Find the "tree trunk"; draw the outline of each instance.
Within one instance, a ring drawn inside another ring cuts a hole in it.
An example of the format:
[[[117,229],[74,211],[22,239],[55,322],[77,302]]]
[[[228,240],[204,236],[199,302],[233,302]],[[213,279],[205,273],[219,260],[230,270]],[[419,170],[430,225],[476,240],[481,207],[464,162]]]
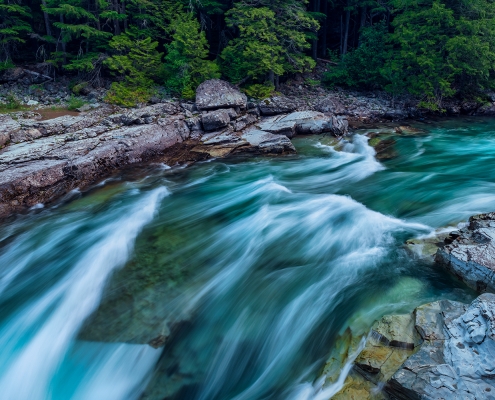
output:
[[[47,36],[52,36],[51,28],[49,18],[49,14],[44,11],[43,11],[45,26]],[[45,9],[47,7],[46,0],[42,0],[42,4]]]
[[[61,44],[63,53],[63,64],[65,65],[67,64],[66,53],[66,44],[62,36],[63,36],[62,30],[61,32]],[[60,14],[59,19],[60,19],[60,23],[64,24],[64,18],[63,14]]]
[[[359,35],[358,46],[361,45],[362,39],[361,30],[365,27],[366,23],[367,13],[367,7],[365,6],[364,5],[361,9],[361,15],[360,26]]]
[[[126,7],[125,0],[122,0],[122,6],[121,8],[122,14],[126,14]],[[126,17],[124,20],[124,31],[127,31],[128,27],[128,21]]]
[[[342,55],[344,56],[347,52],[348,48],[349,25],[350,25],[350,10],[346,10],[345,17],[344,40],[343,43]]]
[[[120,26],[118,19],[114,19],[114,35],[118,35],[121,33]],[[118,0],[115,0],[111,3],[113,3],[113,7],[115,12],[119,13],[119,11]]]
[[[271,70],[270,72],[269,70],[268,76],[268,80],[271,84],[271,85],[275,86],[275,75],[273,70]]]
[[[322,49],[320,53],[321,57],[325,58],[327,55],[327,46],[328,24],[328,0],[323,0],[323,12],[326,16],[323,22],[322,26],[321,45],[321,49]]]
[[[316,32],[316,37],[312,42],[312,56],[315,61],[317,60],[318,54],[318,32]],[[320,10],[320,0],[313,0],[313,11],[315,12],[319,12]]]

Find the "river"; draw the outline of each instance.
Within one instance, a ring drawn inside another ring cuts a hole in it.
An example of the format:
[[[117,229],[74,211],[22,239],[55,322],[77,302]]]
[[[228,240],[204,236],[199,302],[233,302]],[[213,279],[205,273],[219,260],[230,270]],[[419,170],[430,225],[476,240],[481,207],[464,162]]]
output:
[[[396,136],[397,157],[379,163],[361,130],[337,152],[328,136],[313,136],[293,139],[299,155],[274,158],[240,158],[199,163],[187,168],[153,165],[115,175],[84,193],[76,190],[54,204],[35,206],[29,213],[4,221],[0,226],[0,387],[1,399],[25,400],[64,399],[198,399],[282,399],[307,400],[328,398],[330,392],[322,390],[315,382],[338,336],[350,326],[354,335],[365,335],[374,320],[386,314],[410,312],[420,304],[440,299],[470,301],[475,294],[438,267],[411,254],[403,246],[406,239],[431,236],[438,228],[454,228],[472,214],[495,210],[495,123],[490,119],[462,119],[416,124],[424,133]]]

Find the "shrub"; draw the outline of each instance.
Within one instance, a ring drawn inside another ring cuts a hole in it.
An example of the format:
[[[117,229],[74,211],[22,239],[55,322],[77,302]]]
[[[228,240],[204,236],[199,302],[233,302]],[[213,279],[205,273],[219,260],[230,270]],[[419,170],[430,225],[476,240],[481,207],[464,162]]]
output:
[[[22,105],[19,99],[12,93],[8,93],[6,96],[6,101],[7,102],[3,103],[3,107],[10,110],[13,110],[21,108]]]
[[[140,103],[145,103],[154,95],[156,91],[151,88],[141,87],[133,87],[128,85],[124,82],[114,82],[111,86],[105,97],[105,102],[122,106],[127,107],[132,107]]]
[[[67,109],[70,110],[75,110],[81,107],[86,103],[82,98],[74,96],[71,96],[71,97],[68,102]]]
[[[274,92],[275,88],[273,85],[269,84],[254,84],[246,86],[243,90],[247,96],[257,99],[263,99],[271,96]]]

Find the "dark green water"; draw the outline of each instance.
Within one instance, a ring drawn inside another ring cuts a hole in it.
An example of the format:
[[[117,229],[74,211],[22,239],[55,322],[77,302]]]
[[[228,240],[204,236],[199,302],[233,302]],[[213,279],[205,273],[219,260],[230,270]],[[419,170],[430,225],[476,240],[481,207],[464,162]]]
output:
[[[446,298],[468,302],[475,295],[439,268],[411,256],[402,245],[409,238],[431,235],[438,228],[454,226],[476,213],[495,210],[495,124],[492,120],[464,119],[417,125],[426,133],[396,137],[398,158],[378,163],[364,136],[357,135],[339,151],[332,149],[328,137],[295,138],[298,156],[213,161],[186,168],[167,168],[158,165],[133,173],[124,173],[83,194],[75,192],[56,205],[41,207],[0,226],[0,390],[5,399],[288,399],[317,399],[319,390],[312,385],[340,333],[350,325],[356,335],[365,334],[375,319],[385,314],[409,312],[421,303]]]

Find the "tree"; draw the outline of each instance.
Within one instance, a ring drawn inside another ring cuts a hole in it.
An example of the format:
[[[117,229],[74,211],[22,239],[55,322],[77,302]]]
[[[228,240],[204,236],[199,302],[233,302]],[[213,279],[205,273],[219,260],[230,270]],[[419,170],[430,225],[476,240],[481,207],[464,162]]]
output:
[[[4,65],[3,67],[12,65],[12,54],[16,46],[26,42],[25,38],[26,34],[32,31],[31,25],[27,22],[31,17],[30,9],[26,6],[21,5],[22,2],[17,0],[0,0],[0,60]]]
[[[109,45],[115,54],[105,60],[105,65],[117,75],[122,80],[113,83],[106,99],[110,102],[127,106],[132,106],[138,103],[144,103],[154,94],[153,87],[154,83],[152,78],[161,67],[161,61],[163,54],[157,51],[158,42],[154,41],[150,38],[140,39],[131,38],[128,34],[121,34],[112,38]]]
[[[316,32],[318,25],[317,21],[304,10],[302,1],[286,0],[269,1],[265,0],[253,0],[236,3],[232,9],[226,13],[228,27],[238,30],[238,37],[232,40],[221,54],[224,74],[234,81],[244,80],[250,78],[257,80],[266,80],[273,85],[277,76],[280,76],[287,72],[300,72],[315,67],[314,61],[303,52],[310,47],[307,36],[307,32]]]
[[[218,65],[214,62],[208,60],[208,53],[209,47],[204,31],[201,31],[199,23],[192,13],[181,13],[176,19],[173,24],[173,40],[171,44],[167,46],[168,53],[165,58],[166,62],[165,67],[165,85],[173,92],[181,95],[186,98],[193,98],[195,94],[195,90],[199,84],[208,79],[219,78],[220,76]]]
[[[381,88],[389,82],[382,74],[382,70],[387,58],[387,49],[386,40],[388,33],[388,29],[385,20],[372,26],[362,28],[360,34],[360,44],[358,48],[344,55],[339,65],[325,74],[324,81],[331,86],[336,85],[369,89],[376,88]]]

